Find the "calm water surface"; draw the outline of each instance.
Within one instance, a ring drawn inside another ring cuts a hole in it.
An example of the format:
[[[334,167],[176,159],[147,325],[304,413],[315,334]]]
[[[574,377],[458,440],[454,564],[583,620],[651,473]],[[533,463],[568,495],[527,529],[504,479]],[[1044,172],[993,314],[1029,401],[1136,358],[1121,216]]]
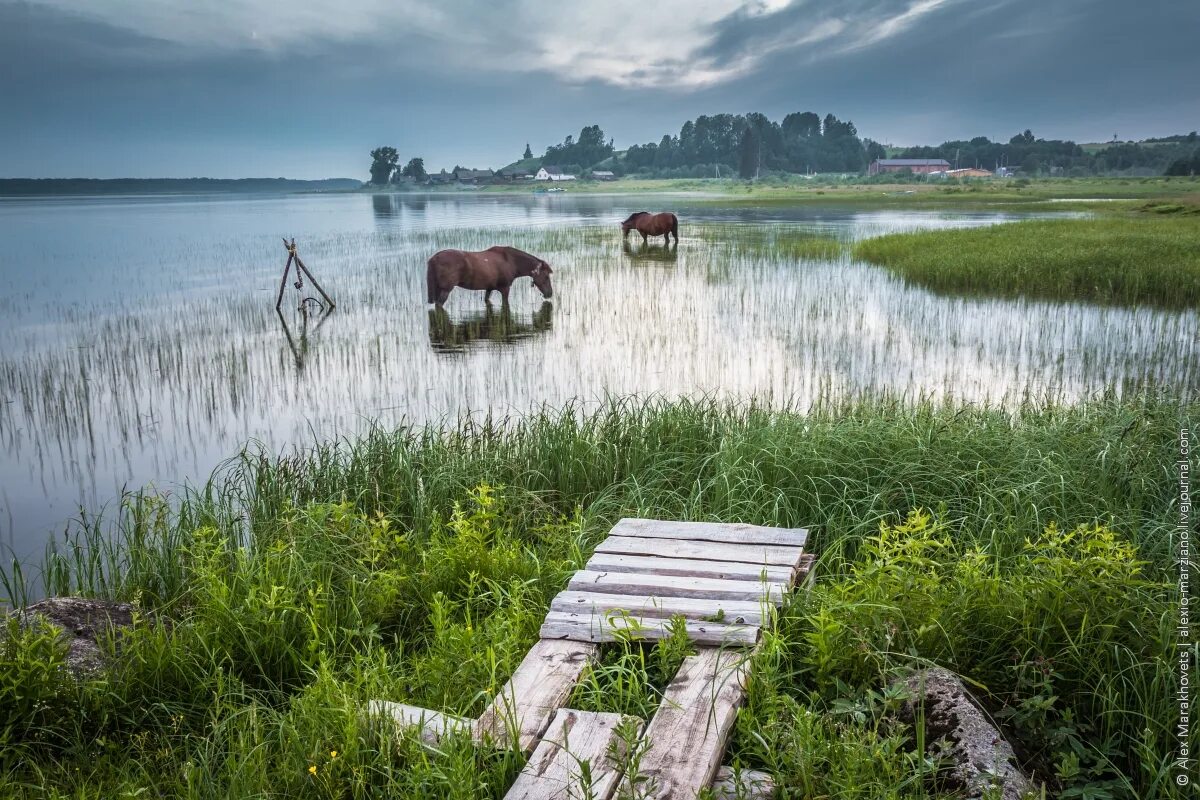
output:
[[[726,208],[683,198],[532,196],[316,196],[0,200],[0,543],[26,560],[84,506],[94,510],[112,502],[122,490],[152,483],[164,489],[202,479],[250,439],[276,450],[355,432],[371,423],[440,422],[470,411],[518,414],[543,403],[594,402],[606,393],[751,397],[803,406],[822,396],[875,392],[1013,404],[1028,396],[1065,400],[1153,381],[1190,394],[1200,389],[1199,314],[1070,304],[941,297],[906,285],[882,270],[849,260],[817,261],[784,256],[771,242],[798,230],[820,230],[847,240],[897,230],[995,223],[1010,218],[999,214],[860,211],[842,208]],[[548,305],[526,280],[515,286],[509,315],[485,310],[481,293],[455,291],[443,315],[425,305],[424,260],[443,246],[479,249],[502,242],[536,252],[554,265],[555,301]],[[289,286],[282,320],[273,309],[285,255],[280,236],[296,236],[303,259],[339,305],[332,315],[298,311],[302,295]],[[683,240],[678,250],[623,248],[615,222],[643,207],[676,209],[681,213]]]

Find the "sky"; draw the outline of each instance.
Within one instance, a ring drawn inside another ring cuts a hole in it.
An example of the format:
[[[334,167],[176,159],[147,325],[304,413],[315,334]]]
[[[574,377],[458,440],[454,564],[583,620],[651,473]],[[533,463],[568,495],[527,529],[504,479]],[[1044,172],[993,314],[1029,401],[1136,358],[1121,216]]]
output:
[[[1200,128],[1200,1],[1186,0],[498,0],[476,2],[392,0],[0,0],[0,177],[367,177],[371,149],[384,144],[425,160],[427,168],[500,167],[518,158],[528,142],[536,155],[586,125],[598,123],[619,148],[660,139],[699,114],[762,112],[774,119],[806,109],[855,121],[860,134],[890,144],[930,144],[982,135],[1004,140],[1029,127],[1038,137],[1101,141],[1185,133]]]

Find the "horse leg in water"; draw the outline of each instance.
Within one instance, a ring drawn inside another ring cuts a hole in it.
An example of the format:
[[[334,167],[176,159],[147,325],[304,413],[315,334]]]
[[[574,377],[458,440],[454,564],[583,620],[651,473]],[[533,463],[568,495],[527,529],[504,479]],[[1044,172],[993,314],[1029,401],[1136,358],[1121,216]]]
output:
[[[439,308],[443,306],[450,294],[452,289],[439,289],[437,296],[436,305]]]
[[[646,233],[644,232],[639,231],[641,234],[643,241],[643,245],[649,244],[648,243],[648,237]]]
[[[508,296],[511,285],[507,285],[501,286],[498,290],[501,295],[502,301],[502,306],[507,307],[508,305]]]
[[[493,289],[486,289],[484,298],[486,306],[491,304],[490,298],[491,292],[492,294]]]

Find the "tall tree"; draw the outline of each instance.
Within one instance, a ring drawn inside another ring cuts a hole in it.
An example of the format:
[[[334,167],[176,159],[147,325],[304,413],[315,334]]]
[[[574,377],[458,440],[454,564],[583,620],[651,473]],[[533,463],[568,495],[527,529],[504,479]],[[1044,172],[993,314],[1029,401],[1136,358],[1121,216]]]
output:
[[[372,163],[370,169],[370,184],[383,185],[388,183],[399,159],[398,153],[395,148],[384,146],[371,151]]]
[[[758,133],[753,126],[747,125],[744,129],[739,147],[739,176],[744,179],[750,179],[755,177],[759,170],[761,154],[761,141]]]
[[[525,159],[531,159],[533,156],[530,145],[531,144],[527,143],[522,158]]]
[[[820,135],[821,129],[821,119],[815,112],[799,112],[788,114],[784,119],[781,126],[785,139],[804,138],[812,138]]]
[[[423,158],[418,157],[414,157],[406,164],[401,173],[404,177],[408,177],[418,181],[424,181],[428,177],[424,165]]]

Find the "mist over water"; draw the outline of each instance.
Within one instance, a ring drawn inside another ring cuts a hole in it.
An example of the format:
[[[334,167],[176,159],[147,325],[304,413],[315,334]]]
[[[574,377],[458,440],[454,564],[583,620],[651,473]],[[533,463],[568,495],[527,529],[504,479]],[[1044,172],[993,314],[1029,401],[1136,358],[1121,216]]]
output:
[[[83,506],[94,511],[147,482],[164,489],[202,480],[249,440],[276,451],[381,425],[448,421],[468,412],[515,416],[538,406],[597,402],[607,394],[714,395],[805,407],[821,397],[874,393],[1015,405],[1027,397],[1065,401],[1152,382],[1192,396],[1200,389],[1200,314],[1067,303],[941,297],[905,284],[882,269],[849,260],[800,260],[773,243],[795,231],[818,231],[846,240],[905,229],[986,224],[1010,218],[996,213],[862,211],[835,207],[731,207],[670,196],[351,195],[2,200],[0,213],[0,543],[27,560]],[[443,313],[425,303],[425,260],[440,248],[480,249],[506,243],[536,253],[554,266],[554,301],[548,304],[525,279],[513,287],[511,309],[485,308],[481,293],[455,290]],[[284,262],[283,236],[295,237],[303,260],[338,304],[327,316],[289,285],[280,318],[273,309]],[[617,221],[642,208],[680,213],[682,242],[677,249],[621,242]]]

